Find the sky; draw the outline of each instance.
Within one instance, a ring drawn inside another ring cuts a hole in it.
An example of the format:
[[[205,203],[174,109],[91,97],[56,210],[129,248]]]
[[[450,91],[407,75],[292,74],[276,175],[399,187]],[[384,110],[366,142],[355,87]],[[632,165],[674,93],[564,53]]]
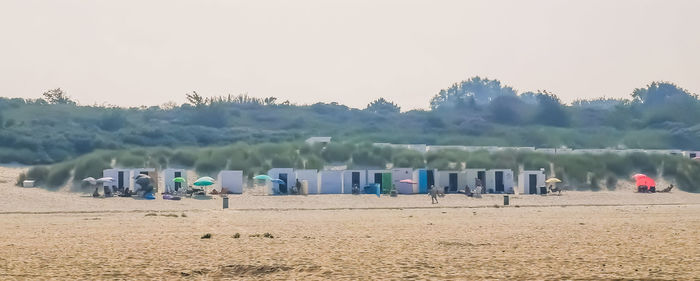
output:
[[[124,106],[160,105],[170,101],[183,104],[187,92],[195,91],[204,96],[248,94],[257,97],[273,96],[299,104],[337,102],[361,109],[380,96],[395,102],[404,110],[428,108],[430,98],[450,85],[477,75],[500,80],[520,91],[548,90],[567,102],[582,98],[609,97],[628,97],[634,88],[643,87],[653,81],[669,81],[700,95],[700,1],[595,0],[509,1],[453,1],[361,0],[341,1],[319,0],[274,1],[86,0],[0,0],[0,96],[38,98],[46,90],[59,87],[82,104],[104,104]]]

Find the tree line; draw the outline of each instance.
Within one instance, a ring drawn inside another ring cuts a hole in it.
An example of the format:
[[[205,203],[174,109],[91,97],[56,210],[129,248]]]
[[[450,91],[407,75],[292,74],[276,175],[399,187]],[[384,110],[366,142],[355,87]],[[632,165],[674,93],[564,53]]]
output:
[[[245,95],[232,95],[205,97],[196,92],[186,93],[187,103],[180,105],[170,103],[159,106],[128,108],[77,104],[62,88],[49,90],[36,99],[0,98],[0,163],[44,164],[60,162],[101,149],[113,150],[146,147],[216,146],[240,142],[250,143],[299,141],[311,136],[330,136],[347,143],[377,142],[434,144],[441,145],[485,145],[590,148],[661,148],[700,149],[700,103],[698,96],[670,82],[654,82],[633,91],[628,99],[609,99],[603,98],[578,100],[569,105],[562,103],[555,94],[544,90],[520,93],[514,88],[492,79],[473,77],[442,90],[430,100],[430,109],[401,112],[401,108],[394,102],[379,97],[362,109],[351,108],[339,103],[319,103],[308,105],[298,105],[272,97],[258,98]]]

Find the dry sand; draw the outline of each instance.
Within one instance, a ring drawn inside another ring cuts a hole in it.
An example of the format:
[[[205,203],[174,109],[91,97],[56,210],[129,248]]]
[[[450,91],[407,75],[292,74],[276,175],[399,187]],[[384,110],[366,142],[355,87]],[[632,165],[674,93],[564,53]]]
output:
[[[492,195],[479,200],[450,194],[434,206],[426,195],[388,197],[340,195],[294,196],[262,196],[240,195],[230,197],[231,209],[222,210],[220,197],[210,200],[150,201],[127,198],[94,199],[82,194],[13,187],[18,169],[0,168],[0,273],[0,279],[301,279],[453,279],[700,279],[700,195],[676,191],[669,194],[636,194],[629,192],[567,192],[560,196],[511,195],[511,206],[502,208],[502,196]],[[249,237],[268,232],[275,238]],[[212,233],[212,239],[199,239],[204,233]]]

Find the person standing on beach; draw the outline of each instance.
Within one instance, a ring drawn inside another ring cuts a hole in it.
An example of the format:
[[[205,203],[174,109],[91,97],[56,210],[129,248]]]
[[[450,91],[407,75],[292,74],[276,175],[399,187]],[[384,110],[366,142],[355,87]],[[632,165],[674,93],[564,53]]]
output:
[[[437,196],[438,192],[434,185],[430,187],[429,195],[431,198],[431,203],[433,204],[437,204],[438,202]]]
[[[293,190],[293,194],[300,194],[300,193],[302,186],[301,181],[300,183],[299,179],[296,179],[296,182]]]
[[[476,189],[478,193],[484,193],[482,180],[477,177],[476,179],[475,177],[475,183]]]

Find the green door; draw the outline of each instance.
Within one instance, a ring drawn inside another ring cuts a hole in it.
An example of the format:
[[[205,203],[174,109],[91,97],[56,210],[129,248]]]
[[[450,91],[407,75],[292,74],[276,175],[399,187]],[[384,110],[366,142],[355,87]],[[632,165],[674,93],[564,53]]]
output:
[[[382,183],[381,185],[382,193],[387,194],[389,193],[392,187],[393,182],[392,181],[392,174],[390,173],[382,173]]]

